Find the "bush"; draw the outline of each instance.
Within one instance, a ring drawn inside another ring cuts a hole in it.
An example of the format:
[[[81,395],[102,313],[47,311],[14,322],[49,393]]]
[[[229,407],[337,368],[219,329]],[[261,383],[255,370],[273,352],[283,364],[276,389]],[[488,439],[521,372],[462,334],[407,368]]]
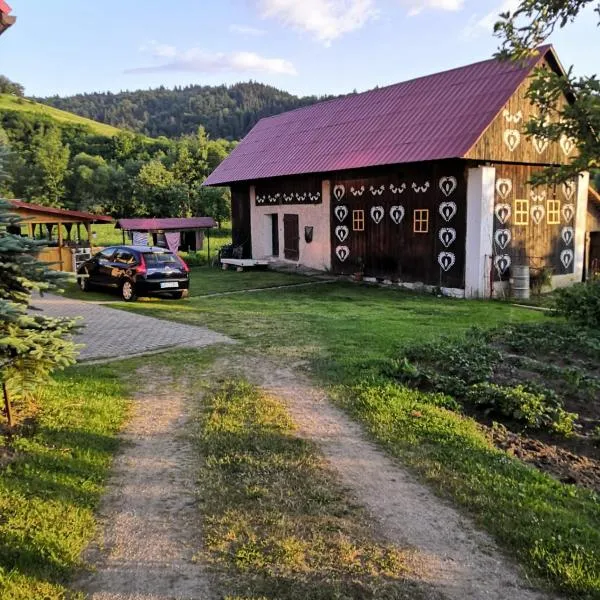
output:
[[[562,289],[557,292],[556,297],[555,305],[558,312],[570,320],[583,325],[596,328],[600,328],[600,279],[596,279],[592,281],[575,285],[569,288]]]
[[[523,423],[528,427],[534,429],[550,429],[565,436],[571,434],[573,430],[573,423],[577,415],[565,411],[559,398],[554,393],[540,393],[529,391],[522,386],[508,387],[487,383],[473,385],[466,396],[466,401],[480,408],[485,408],[486,414],[497,414]]]

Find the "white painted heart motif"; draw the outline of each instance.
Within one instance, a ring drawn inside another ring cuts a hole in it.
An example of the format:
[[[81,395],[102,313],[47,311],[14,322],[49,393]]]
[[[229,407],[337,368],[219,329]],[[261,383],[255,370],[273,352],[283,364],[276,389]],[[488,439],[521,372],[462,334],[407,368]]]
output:
[[[560,259],[565,269],[568,269],[572,263],[574,258],[574,255],[573,250],[567,249],[568,250],[563,250],[560,255]]]
[[[454,265],[456,261],[456,257],[454,253],[450,252],[441,252],[438,256],[438,262],[443,271],[446,272],[450,270]]]
[[[442,228],[439,233],[439,238],[445,248],[449,248],[455,241],[457,237],[456,229],[452,228]]]
[[[506,254],[501,255],[496,255],[494,258],[494,265],[499,275],[502,276],[508,270],[511,265],[511,257]]]
[[[575,186],[574,182],[570,181],[569,181],[562,183],[562,188],[563,194],[565,198],[567,201],[571,201],[575,193]]]
[[[547,148],[550,142],[546,139],[538,136],[533,136],[533,139],[532,139],[534,147],[538,154],[542,154]]]
[[[575,142],[573,138],[569,137],[565,134],[563,134],[560,139],[560,146],[564,153],[566,157],[572,152],[575,147]]]
[[[373,206],[370,211],[370,214],[373,221],[377,224],[379,224],[382,220],[385,214],[384,208],[381,206]]]
[[[337,226],[335,229],[335,234],[339,241],[343,243],[344,242],[345,242],[349,235],[349,228],[346,226]]]
[[[532,219],[536,225],[540,224],[544,218],[546,213],[544,205],[532,205],[530,212]]]
[[[443,194],[447,197],[451,196],[457,188],[458,183],[456,178],[452,176],[447,176],[441,178],[439,182],[439,187]]]
[[[345,262],[349,256],[350,255],[350,251],[348,247],[346,246],[337,246],[335,251],[337,257],[340,261],[341,262]]]
[[[501,224],[506,224],[510,220],[512,213],[512,209],[510,204],[504,203],[500,203],[495,206],[495,214],[497,218]]]
[[[565,244],[565,245],[570,246],[574,239],[574,231],[573,227],[567,226],[569,227],[564,227],[561,232],[561,237]]]
[[[521,136],[519,131],[514,129],[508,129],[504,131],[503,136],[504,142],[510,151],[513,152],[519,145],[521,141]]]
[[[563,217],[565,220],[565,222],[570,223],[573,219],[575,215],[575,208],[573,204],[565,204],[562,208],[562,213]]]
[[[347,218],[348,214],[348,208],[344,205],[335,206],[334,213],[339,222],[342,222]]]
[[[494,239],[496,243],[501,250],[505,250],[508,246],[512,240],[512,234],[510,229],[497,229],[494,235]]]
[[[399,205],[390,207],[390,217],[395,224],[398,225],[401,223],[405,215],[405,210],[402,205]]]
[[[512,191],[513,187],[511,179],[505,178],[501,178],[496,181],[496,190],[500,197],[504,200],[506,200]]]
[[[345,186],[340,184],[339,184],[334,187],[333,192],[334,197],[337,201],[341,201],[345,195],[346,191]]]
[[[448,201],[440,204],[439,208],[439,212],[442,217],[446,222],[450,222],[454,217],[457,213],[457,206],[455,202]]]

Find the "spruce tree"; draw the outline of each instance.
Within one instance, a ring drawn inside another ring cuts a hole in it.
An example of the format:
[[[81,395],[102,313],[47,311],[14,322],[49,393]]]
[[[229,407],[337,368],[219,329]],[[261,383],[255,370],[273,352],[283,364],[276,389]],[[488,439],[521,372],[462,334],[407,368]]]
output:
[[[0,382],[2,389],[5,416],[11,429],[15,420],[11,403],[16,401],[23,405],[31,399],[36,390],[51,374],[54,370],[75,363],[76,347],[71,340],[71,335],[76,323],[70,319],[48,317],[28,310],[31,304],[32,293],[55,289],[63,277],[60,273],[51,271],[46,264],[38,260],[36,256],[41,248],[39,242],[8,232],[21,225],[21,218],[11,213],[11,206],[7,201],[0,199]],[[8,152],[6,146],[0,146],[0,176]]]

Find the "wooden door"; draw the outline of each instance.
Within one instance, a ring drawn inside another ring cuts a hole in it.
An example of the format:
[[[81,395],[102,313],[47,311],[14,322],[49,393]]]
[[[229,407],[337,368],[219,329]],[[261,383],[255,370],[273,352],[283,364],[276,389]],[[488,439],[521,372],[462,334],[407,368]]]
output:
[[[279,220],[277,214],[273,214],[271,217],[271,223],[272,229],[271,233],[272,239],[272,256],[279,256]]]
[[[284,255],[286,259],[290,260],[299,261],[299,222],[298,215],[294,214],[285,214],[283,219],[284,223]]]

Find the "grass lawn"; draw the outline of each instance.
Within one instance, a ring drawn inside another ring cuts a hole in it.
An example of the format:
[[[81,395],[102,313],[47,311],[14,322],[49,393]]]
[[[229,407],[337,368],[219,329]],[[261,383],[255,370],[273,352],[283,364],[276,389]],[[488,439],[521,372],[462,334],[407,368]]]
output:
[[[118,447],[117,436],[126,415],[128,404],[127,394],[118,377],[118,370],[112,366],[101,367],[73,368],[57,376],[54,383],[45,387],[39,398],[35,419],[21,426],[0,471],[0,597],[7,600],[62,600],[68,596],[67,587],[75,569],[79,566],[80,554],[95,533],[95,511],[101,496],[112,458]]]
[[[407,580],[408,570],[404,552],[377,539],[363,510],[351,501],[314,446],[296,436],[293,425],[281,404],[243,381],[225,381],[199,403],[195,442],[201,458],[200,473],[205,553],[219,575],[219,593],[231,599],[270,598],[293,600],[328,600],[334,598],[353,598],[386,600],[415,599],[424,598],[416,587]]]

